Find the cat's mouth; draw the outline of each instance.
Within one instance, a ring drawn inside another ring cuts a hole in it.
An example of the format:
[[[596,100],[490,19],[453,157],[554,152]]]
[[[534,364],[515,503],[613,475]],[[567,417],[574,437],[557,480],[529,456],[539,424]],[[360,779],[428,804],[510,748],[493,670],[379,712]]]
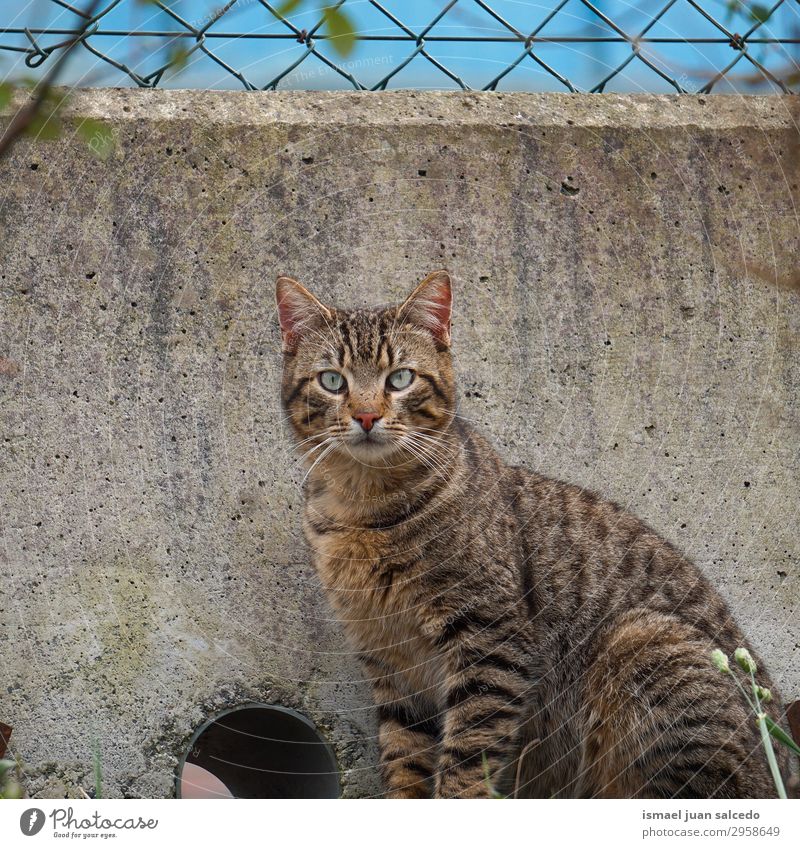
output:
[[[356,458],[373,459],[381,455],[385,455],[396,450],[396,439],[390,434],[378,429],[374,429],[368,432],[353,433],[343,440],[345,449],[353,454]]]
[[[379,431],[365,432],[349,438],[346,443],[348,446],[368,449],[385,448],[390,446],[394,440],[389,436]]]

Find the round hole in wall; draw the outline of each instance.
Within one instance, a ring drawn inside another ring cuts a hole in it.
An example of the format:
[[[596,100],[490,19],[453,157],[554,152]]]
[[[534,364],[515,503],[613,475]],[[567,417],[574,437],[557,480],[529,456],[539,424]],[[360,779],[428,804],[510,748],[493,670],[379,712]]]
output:
[[[203,724],[195,733],[179,767],[176,792],[178,798],[338,798],[341,793],[338,768],[332,748],[309,719],[296,711],[278,705],[248,704],[224,711]]]

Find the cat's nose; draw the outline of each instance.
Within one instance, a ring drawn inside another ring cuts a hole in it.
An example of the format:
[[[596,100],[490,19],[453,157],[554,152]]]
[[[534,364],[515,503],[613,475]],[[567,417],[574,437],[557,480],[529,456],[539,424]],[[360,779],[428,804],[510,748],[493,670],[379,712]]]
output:
[[[353,413],[353,418],[358,421],[364,431],[369,432],[373,427],[375,422],[379,420],[382,416],[376,412],[366,411],[361,411]]]

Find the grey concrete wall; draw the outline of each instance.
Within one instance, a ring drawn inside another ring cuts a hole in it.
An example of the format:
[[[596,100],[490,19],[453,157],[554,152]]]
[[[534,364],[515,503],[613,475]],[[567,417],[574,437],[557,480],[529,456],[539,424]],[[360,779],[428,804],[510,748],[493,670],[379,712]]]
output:
[[[462,390],[461,407],[510,459],[593,488],[634,510],[700,563],[731,604],[789,698],[800,696],[798,392],[799,297],[790,287],[798,257],[798,99],[403,93],[240,93],[97,91],[74,97],[74,114],[103,119],[114,128],[116,152],[102,163],[77,139],[21,144],[0,169],[0,342],[1,456],[0,719],[14,726],[13,749],[29,766],[31,790],[48,797],[91,787],[92,738],[99,738],[108,795],[161,796],[171,793],[176,761],[193,729],[212,711],[245,700],[276,701],[299,708],[325,728],[344,767],[347,795],[375,793],[373,721],[365,683],[326,606],[300,536],[300,470],[293,465],[278,401],[279,348],[272,296],[275,275],[289,273],[340,305],[399,299],[425,272],[447,265],[456,280],[454,339]]]

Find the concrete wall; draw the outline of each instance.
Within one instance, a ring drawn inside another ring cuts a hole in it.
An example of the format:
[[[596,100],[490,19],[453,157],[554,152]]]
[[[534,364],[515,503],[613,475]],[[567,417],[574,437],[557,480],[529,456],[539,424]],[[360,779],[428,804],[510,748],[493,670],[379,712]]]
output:
[[[454,334],[464,413],[488,433],[507,458],[594,488],[636,511],[698,562],[730,602],[789,698],[800,696],[800,616],[798,423],[800,298],[790,287],[800,244],[797,212],[799,165],[797,98],[657,97],[420,93],[224,93],[103,90],[75,96],[71,109],[112,125],[116,152],[102,163],[78,140],[20,144],[11,160],[0,164],[0,338],[1,460],[0,719],[14,726],[13,749],[29,766],[31,791],[50,797],[91,787],[92,738],[99,739],[108,795],[161,796],[171,793],[176,762],[193,729],[211,712],[242,700],[277,701],[302,710],[327,730],[342,764],[347,795],[375,793],[373,722],[366,686],[326,606],[300,537],[300,470],[293,465],[278,401],[279,345],[271,292],[277,273],[291,273],[337,304],[374,303],[400,297],[426,272],[447,265],[457,282]]]

